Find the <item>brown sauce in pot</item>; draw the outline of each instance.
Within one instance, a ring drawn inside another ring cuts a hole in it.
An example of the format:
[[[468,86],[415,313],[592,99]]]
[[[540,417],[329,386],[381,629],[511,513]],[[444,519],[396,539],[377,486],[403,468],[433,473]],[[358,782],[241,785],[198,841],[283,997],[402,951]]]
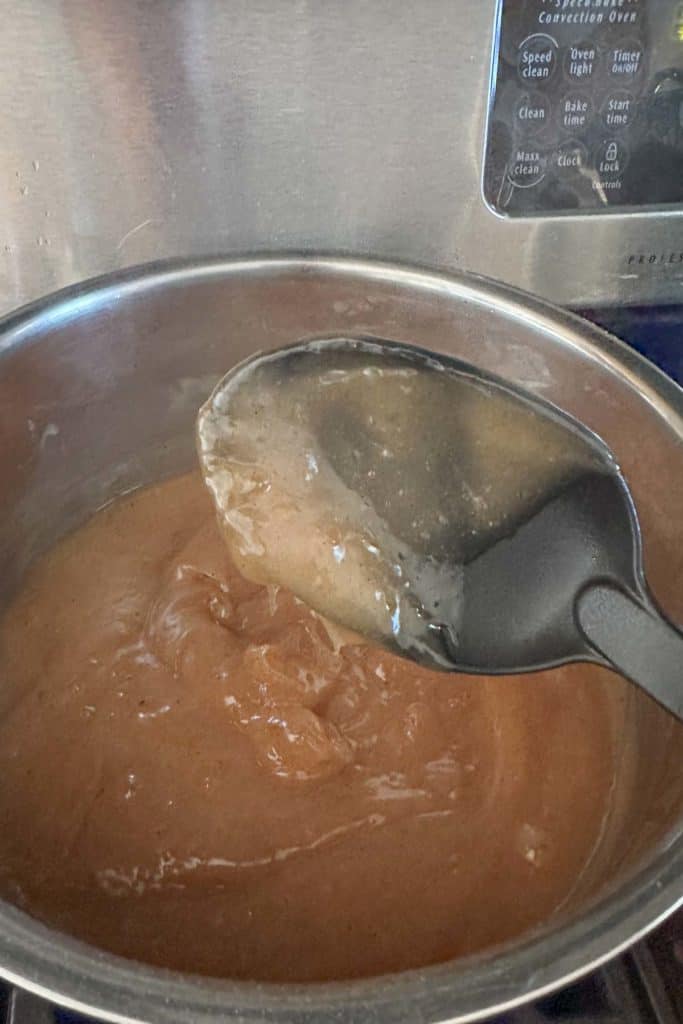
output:
[[[434,673],[369,646],[337,646],[321,620],[283,589],[247,583],[231,564],[200,477],[188,474],[120,500],[66,540],[34,567],[0,626],[0,894],[51,925],[124,956],[183,970],[233,977],[284,980],[339,979],[419,966],[461,955],[510,939],[568,907],[590,888],[614,842],[629,786],[627,684],[596,667],[574,666],[523,677],[475,678]]]

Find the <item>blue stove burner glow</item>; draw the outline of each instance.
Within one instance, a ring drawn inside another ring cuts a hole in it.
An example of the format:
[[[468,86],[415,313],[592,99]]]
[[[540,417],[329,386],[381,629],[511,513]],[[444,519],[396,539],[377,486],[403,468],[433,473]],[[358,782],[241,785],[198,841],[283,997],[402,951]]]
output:
[[[601,326],[626,342],[663,370],[678,383],[683,385],[683,304],[655,307],[607,307],[580,310],[581,315]]]

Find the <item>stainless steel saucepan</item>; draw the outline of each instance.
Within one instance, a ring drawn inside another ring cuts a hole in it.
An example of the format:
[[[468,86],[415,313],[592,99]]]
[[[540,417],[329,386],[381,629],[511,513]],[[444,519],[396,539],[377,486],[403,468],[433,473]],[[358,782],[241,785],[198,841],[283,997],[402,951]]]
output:
[[[642,525],[647,576],[660,603],[673,619],[683,621],[683,391],[615,339],[578,319],[517,292],[480,279],[450,276],[401,266],[334,258],[276,257],[147,266],[67,290],[13,314],[0,324],[0,600],[8,600],[31,560],[116,495],[194,465],[193,417],[217,379],[233,364],[256,351],[323,334],[376,335],[452,354],[522,385],[565,409],[603,437],[616,455],[634,495]],[[510,945],[471,958],[381,978],[307,986],[218,981],[167,972],[110,956],[49,929],[9,904],[0,904],[0,974],[57,1002],[112,1020],[184,1024],[229,1019],[280,1024],[473,1020],[531,999],[587,971],[640,937],[683,901],[683,728],[633,688],[623,744],[635,745],[634,797],[624,814],[619,843],[598,855],[579,907]]]

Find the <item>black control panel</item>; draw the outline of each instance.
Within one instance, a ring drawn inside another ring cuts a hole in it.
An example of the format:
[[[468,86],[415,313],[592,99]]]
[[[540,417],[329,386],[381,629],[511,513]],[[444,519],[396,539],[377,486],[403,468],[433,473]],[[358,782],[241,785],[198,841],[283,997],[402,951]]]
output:
[[[499,0],[499,5],[484,170],[484,195],[494,211],[511,216],[597,212],[683,206],[683,0]]]

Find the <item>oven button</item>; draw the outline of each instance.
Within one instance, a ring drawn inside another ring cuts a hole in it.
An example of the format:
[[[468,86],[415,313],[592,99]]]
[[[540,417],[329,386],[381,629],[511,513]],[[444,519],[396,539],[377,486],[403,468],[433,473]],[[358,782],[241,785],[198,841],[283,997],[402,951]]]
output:
[[[568,93],[561,99],[559,107],[559,121],[562,128],[566,131],[576,132],[585,129],[592,113],[592,102],[588,94],[574,91]]]
[[[514,114],[515,123],[522,133],[527,136],[534,136],[542,132],[550,120],[551,112],[550,101],[542,92],[523,93],[515,105]]]
[[[598,51],[595,45],[589,42],[579,42],[568,47],[565,52],[563,66],[565,76],[572,82],[587,82],[592,79],[597,67],[598,59]]]
[[[507,175],[512,184],[521,188],[528,188],[539,184],[546,174],[547,166],[547,155],[539,149],[532,146],[521,145],[513,148],[508,167]]]
[[[561,146],[552,156],[552,166],[556,172],[564,177],[574,176],[584,172],[588,164],[588,153],[586,147],[580,142],[576,140],[569,140]]]
[[[556,64],[556,55],[557,47],[555,41],[548,35],[541,33],[536,33],[526,38],[519,46],[518,59],[518,75],[525,84],[532,85],[541,85],[552,77]]]
[[[612,139],[606,139],[598,146],[595,153],[595,167],[601,179],[607,180],[619,178],[628,163],[628,151],[623,141]]]
[[[636,99],[634,95],[626,90],[617,89],[607,95],[601,107],[601,118],[604,126],[613,131],[621,130],[631,125],[635,116],[636,108]]]
[[[633,80],[640,72],[644,63],[644,49],[641,42],[631,39],[610,47],[606,56],[606,66],[609,77],[614,81],[625,82]]]

